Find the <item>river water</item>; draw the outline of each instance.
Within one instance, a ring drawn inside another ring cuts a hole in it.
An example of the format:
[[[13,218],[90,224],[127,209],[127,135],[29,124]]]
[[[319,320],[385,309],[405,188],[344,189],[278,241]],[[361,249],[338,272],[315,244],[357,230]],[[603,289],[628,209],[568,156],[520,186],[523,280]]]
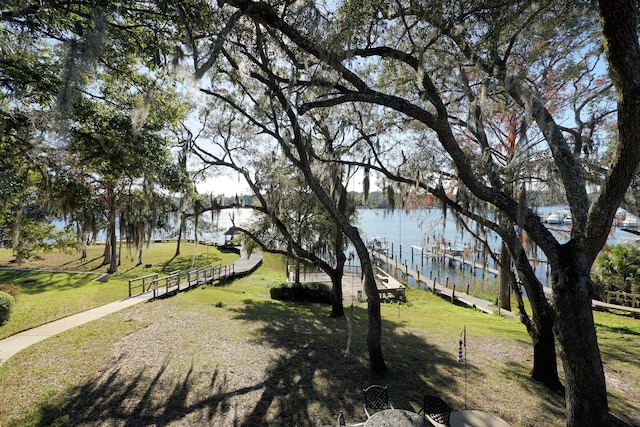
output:
[[[477,293],[486,294],[497,293],[497,282],[495,276],[478,271],[460,270],[459,266],[452,268],[425,255],[432,250],[433,245],[438,243],[455,248],[465,248],[465,254],[469,257],[474,257],[480,263],[483,259],[480,250],[474,252],[475,243],[472,235],[457,225],[450,214],[445,216],[441,209],[424,209],[408,211],[398,210],[388,212],[382,209],[359,209],[358,214],[357,226],[364,241],[369,242],[375,239],[385,243],[390,257],[416,271],[423,277],[437,278],[439,283],[447,281],[460,287],[469,287],[479,289]],[[236,209],[222,212],[214,221],[209,232],[199,233],[202,240],[213,240],[220,243],[224,242],[224,233],[232,224],[245,225],[252,220],[252,212],[248,209]],[[530,257],[539,260],[534,263],[536,274],[543,284],[548,285],[548,274],[544,254],[539,250],[530,252]],[[613,226],[607,244],[633,240],[639,237]],[[570,225],[555,224],[549,226],[560,241],[569,239]],[[489,245],[495,253],[499,250],[500,240],[498,236],[492,233],[487,236]],[[550,213],[566,209],[558,206],[539,208],[538,213],[544,217]],[[348,248],[349,265],[359,265],[353,248]],[[487,265],[492,268],[496,267],[490,260]]]
[[[473,250],[477,246],[474,237],[462,227],[457,226],[451,215],[445,216],[441,209],[429,209],[387,212],[379,209],[359,209],[359,228],[364,239],[370,242],[372,239],[385,241],[389,256],[413,270],[420,272],[421,276],[437,278],[439,283],[443,283],[447,280],[457,285],[459,289],[468,285],[480,294],[497,294],[497,280],[493,274],[483,274],[479,271],[460,270],[459,264],[453,268],[420,255],[431,251],[434,244],[440,243],[448,247],[463,249],[466,256],[482,263],[483,257],[480,248]],[[545,286],[550,286],[548,270],[543,252],[532,248],[529,254],[537,276]],[[613,226],[606,245],[637,240],[640,236],[624,231],[617,227]],[[567,241],[570,236],[571,224],[547,224],[559,241]],[[500,239],[495,233],[489,233],[486,237],[489,245],[494,253],[499,253]],[[538,209],[538,214],[544,218],[551,212],[566,211],[567,207],[551,206]],[[492,261],[488,261],[488,267],[496,268]],[[473,230],[473,223],[468,227]]]

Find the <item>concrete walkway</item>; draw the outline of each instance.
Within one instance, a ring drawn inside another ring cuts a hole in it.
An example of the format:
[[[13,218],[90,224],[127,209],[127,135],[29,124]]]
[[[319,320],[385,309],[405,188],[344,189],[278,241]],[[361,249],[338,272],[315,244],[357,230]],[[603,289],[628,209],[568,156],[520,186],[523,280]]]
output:
[[[57,334],[124,309],[142,302],[149,301],[153,296],[153,292],[148,292],[143,294],[124,299],[69,316],[13,335],[0,341],[0,365],[6,362],[9,358],[25,348],[31,345]]]
[[[154,298],[154,291],[147,291],[147,292],[78,313],[19,333],[11,336],[0,341],[0,365],[4,364],[8,359],[20,351],[31,345],[57,334],[124,309],[137,304],[148,301]],[[262,252],[256,251],[249,258],[243,251],[240,258],[234,264],[234,271],[233,276],[238,277],[250,273],[262,263]]]

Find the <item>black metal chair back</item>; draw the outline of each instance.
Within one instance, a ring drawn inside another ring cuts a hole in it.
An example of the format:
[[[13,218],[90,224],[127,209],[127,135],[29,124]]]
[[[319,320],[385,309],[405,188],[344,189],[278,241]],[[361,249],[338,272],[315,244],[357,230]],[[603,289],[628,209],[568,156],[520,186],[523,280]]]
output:
[[[427,416],[438,423],[448,426],[450,425],[450,415],[452,410],[450,406],[444,401],[440,398],[436,396],[430,395],[425,395],[424,398],[422,412]]]
[[[364,409],[367,416],[370,417],[369,410],[374,410],[374,411],[386,409],[393,409],[392,405],[389,403],[388,396],[388,387],[379,385],[372,385],[363,390],[365,401]]]

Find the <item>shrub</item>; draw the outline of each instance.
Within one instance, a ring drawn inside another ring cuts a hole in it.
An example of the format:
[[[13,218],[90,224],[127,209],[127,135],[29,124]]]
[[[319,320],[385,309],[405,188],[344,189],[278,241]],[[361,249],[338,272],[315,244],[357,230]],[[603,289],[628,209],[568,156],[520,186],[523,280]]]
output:
[[[611,247],[610,252],[601,253],[597,258],[594,264],[592,277],[600,297],[604,299],[604,294],[607,290],[623,292],[640,293],[640,249],[632,244],[627,243],[623,244],[617,244]]]
[[[17,285],[10,283],[3,283],[5,284],[0,284],[0,292],[4,292],[9,294],[14,297],[14,302],[17,302],[19,296],[21,292],[21,289],[19,285]]]
[[[14,304],[14,300],[13,296],[5,292],[0,292],[0,326],[1,326],[8,322],[12,312]]]
[[[307,283],[303,284],[295,284],[291,285],[287,284],[283,284],[270,289],[271,298],[276,300],[299,301],[304,301],[331,304],[332,295],[330,287],[322,283]]]

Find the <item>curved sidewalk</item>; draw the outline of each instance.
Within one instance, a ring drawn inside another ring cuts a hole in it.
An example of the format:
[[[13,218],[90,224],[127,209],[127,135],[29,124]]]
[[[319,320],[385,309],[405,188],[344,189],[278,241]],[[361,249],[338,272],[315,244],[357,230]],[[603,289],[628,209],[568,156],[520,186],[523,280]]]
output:
[[[16,334],[6,338],[0,341],[0,365],[4,364],[9,358],[25,348],[31,345],[57,334],[121,310],[139,303],[150,300],[153,296],[152,291],[147,293],[127,298],[72,315]]]
[[[154,298],[153,290],[78,313],[16,334],[6,338],[0,341],[0,365],[4,364],[8,359],[20,351],[29,346],[52,336],[62,332],[108,315],[139,303],[148,301]],[[261,264],[262,260],[262,256],[261,252],[257,251],[250,256],[248,256],[243,252],[238,260],[234,264],[234,276],[238,277],[251,272]]]

